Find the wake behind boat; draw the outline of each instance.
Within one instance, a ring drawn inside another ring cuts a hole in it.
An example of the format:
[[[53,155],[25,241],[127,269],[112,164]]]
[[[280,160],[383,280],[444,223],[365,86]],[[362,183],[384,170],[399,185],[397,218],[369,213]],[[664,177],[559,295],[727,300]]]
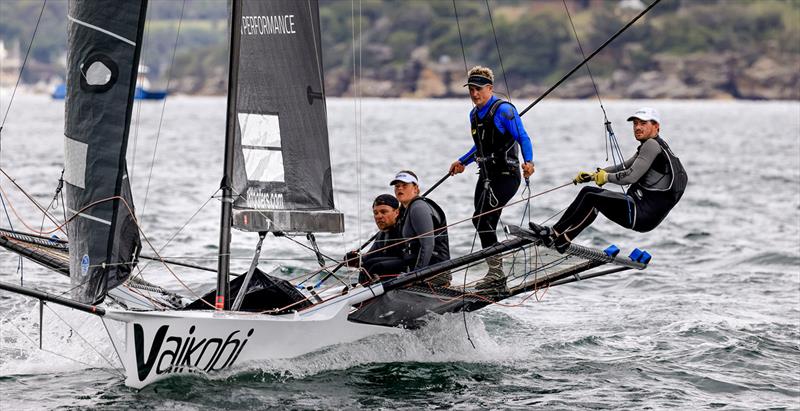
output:
[[[67,214],[64,224],[69,240],[10,230],[0,231],[0,245],[71,279],[71,298],[0,282],[2,289],[125,323],[125,340],[119,353],[128,386],[140,388],[171,375],[214,372],[248,361],[289,358],[381,333],[393,333],[422,325],[427,315],[477,310],[517,295],[626,270],[646,268],[649,256],[637,250],[626,258],[614,246],[602,251],[574,244],[560,252],[546,247],[536,233],[523,227],[507,226],[508,239],[492,246],[377,282],[352,282],[352,271],[338,272],[342,264],[326,264],[316,245],[313,233],[341,233],[344,229],[344,216],[335,209],[328,141],[318,2],[236,0],[232,2],[229,82],[218,265],[216,289],[200,297],[169,291],[143,280],[137,270],[141,258],[162,262],[166,273],[180,263],[161,259],[139,228],[127,173],[126,154],[147,3],[143,0],[108,4],[70,1],[69,49],[66,105],[64,186]],[[257,269],[262,244],[268,234],[305,233],[320,260],[320,268],[292,282]],[[490,294],[476,290],[473,282],[436,286],[428,281],[446,274],[465,279],[491,256],[505,257],[509,292]],[[251,267],[231,281],[230,248],[231,228],[258,234]],[[63,225],[48,215],[57,226]]]

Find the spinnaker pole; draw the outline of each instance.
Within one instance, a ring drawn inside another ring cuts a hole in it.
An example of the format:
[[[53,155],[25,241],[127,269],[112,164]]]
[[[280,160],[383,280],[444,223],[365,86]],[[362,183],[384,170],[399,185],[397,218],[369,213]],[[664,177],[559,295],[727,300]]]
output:
[[[215,304],[215,310],[225,310],[230,307],[229,290],[230,248],[232,217],[232,204],[234,200],[232,193],[235,135],[237,127],[237,114],[236,110],[238,85],[239,55],[241,34],[241,0],[232,0],[231,12],[228,89],[225,142],[224,155],[223,177],[221,185],[222,193],[222,203],[221,212],[217,286]]]
[[[105,309],[91,304],[87,304],[63,297],[59,295],[53,294],[47,292],[19,286],[10,283],[0,282],[0,290],[3,290],[39,299],[40,301],[51,302],[81,311],[100,316],[104,316],[106,314]]]

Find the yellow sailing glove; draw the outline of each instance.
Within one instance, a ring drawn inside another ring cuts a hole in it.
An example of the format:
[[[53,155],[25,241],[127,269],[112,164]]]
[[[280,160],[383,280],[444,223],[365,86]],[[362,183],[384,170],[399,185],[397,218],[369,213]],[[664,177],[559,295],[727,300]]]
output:
[[[581,170],[573,180],[573,184],[586,183],[590,182],[593,178],[593,174],[588,172],[582,171]]]
[[[596,173],[593,175],[595,183],[599,186],[603,186],[604,184],[608,182],[608,174],[605,170],[601,169],[598,168]]]

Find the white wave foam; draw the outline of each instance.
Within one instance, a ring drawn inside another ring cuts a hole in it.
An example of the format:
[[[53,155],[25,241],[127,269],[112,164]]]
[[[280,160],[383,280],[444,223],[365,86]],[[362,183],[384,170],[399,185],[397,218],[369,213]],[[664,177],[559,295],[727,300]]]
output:
[[[467,314],[466,320],[470,338],[475,345],[474,349],[467,336],[462,314],[431,315],[426,326],[417,330],[407,330],[403,333],[379,335],[347,344],[338,345],[297,358],[254,362],[249,363],[212,378],[225,378],[244,371],[262,371],[272,373],[282,378],[301,378],[327,371],[342,370],[367,364],[380,363],[405,362],[439,363],[446,362],[495,363],[508,363],[520,359],[530,359],[530,354],[518,344],[497,341],[490,336],[481,317],[474,314]]]
[[[7,314],[0,319],[0,375],[47,374],[58,372],[71,372],[92,368],[105,368],[120,367],[119,363],[106,331],[99,317],[52,304],[45,305],[42,335],[43,343],[42,350],[39,349],[39,306],[25,301],[10,308]],[[117,342],[122,341],[123,328],[114,321],[105,321]]]

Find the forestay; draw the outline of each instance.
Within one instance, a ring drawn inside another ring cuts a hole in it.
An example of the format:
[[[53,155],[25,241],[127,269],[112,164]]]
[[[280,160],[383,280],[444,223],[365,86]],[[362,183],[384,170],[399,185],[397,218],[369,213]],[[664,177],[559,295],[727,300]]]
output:
[[[234,171],[233,181],[234,197],[233,227],[247,231],[340,232],[344,230],[343,215],[334,210],[330,157],[328,143],[319,18],[317,1],[278,0],[274,1],[242,0],[241,5],[241,25],[239,50],[233,50],[234,70],[238,70],[236,110],[238,127],[235,138]]]
[[[108,290],[122,283],[131,273],[140,248],[139,234],[133,213],[133,205],[125,158],[146,8],[146,0],[132,0],[121,2],[105,2],[101,8],[92,2],[70,1],[69,8],[67,75],[67,94],[65,104],[65,158],[66,204],[71,220],[67,226],[69,238],[70,275],[74,299],[87,303],[96,303],[102,300]]]

